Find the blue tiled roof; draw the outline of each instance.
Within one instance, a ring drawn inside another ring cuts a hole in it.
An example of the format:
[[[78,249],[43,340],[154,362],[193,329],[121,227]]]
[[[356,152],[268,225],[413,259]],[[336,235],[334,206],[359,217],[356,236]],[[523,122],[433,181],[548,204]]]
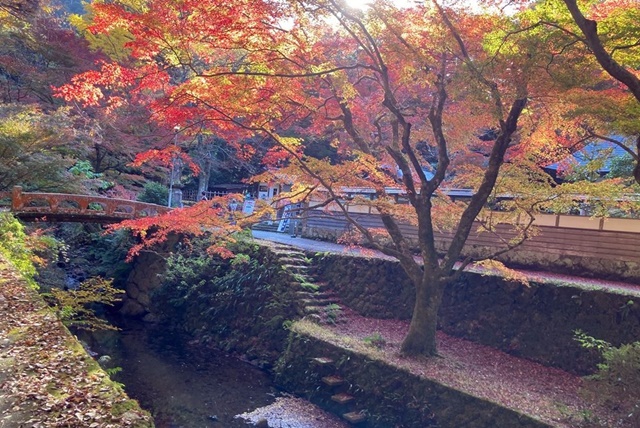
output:
[[[611,142],[605,141],[600,142],[595,142],[587,144],[584,148],[572,154],[561,162],[554,163],[545,167],[545,169],[556,171],[561,164],[569,164],[583,166],[596,159],[602,156],[607,156],[603,167],[598,172],[605,174],[609,172],[611,167],[611,161],[616,158],[627,156],[629,156],[627,152],[620,146]],[[624,139],[620,137],[612,137],[619,141],[624,142]]]

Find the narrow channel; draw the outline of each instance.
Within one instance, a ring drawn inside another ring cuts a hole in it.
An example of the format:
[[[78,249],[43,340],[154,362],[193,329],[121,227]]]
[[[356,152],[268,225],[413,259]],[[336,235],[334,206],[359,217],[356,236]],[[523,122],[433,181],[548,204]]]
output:
[[[188,345],[175,335],[157,327],[153,328],[142,322],[129,321],[117,323],[121,331],[98,332],[90,334],[76,332],[79,338],[86,343],[97,359],[107,354],[111,360],[102,364],[106,369],[122,368],[111,378],[125,385],[125,389],[129,396],[139,401],[142,407],[151,412],[157,428],[199,428],[242,427],[253,426],[242,419],[234,418],[239,414],[273,403],[279,394],[266,373],[251,365],[217,351],[208,351],[204,354],[193,352]]]

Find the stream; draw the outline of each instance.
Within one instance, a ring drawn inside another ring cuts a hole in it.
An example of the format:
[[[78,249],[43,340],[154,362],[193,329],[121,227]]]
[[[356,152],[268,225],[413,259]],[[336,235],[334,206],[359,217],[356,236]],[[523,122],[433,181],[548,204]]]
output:
[[[279,394],[267,374],[249,364],[215,351],[207,351],[207,355],[200,355],[193,352],[174,335],[162,330],[152,330],[141,322],[126,321],[125,325],[119,322],[120,331],[99,332],[91,334],[76,332],[80,340],[84,341],[97,358],[107,354],[111,360],[102,364],[104,368],[122,368],[111,378],[125,385],[125,389],[129,396],[139,401],[142,407],[152,412],[157,428],[224,427],[245,427],[253,425],[233,416],[273,403]]]
[[[120,331],[103,331],[90,333],[79,331],[74,332],[92,355],[106,370],[117,371],[111,378],[123,384],[128,395],[138,401],[142,407],[152,414],[157,428],[232,428],[254,426],[261,420],[266,420],[271,428],[348,428],[347,424],[336,416],[325,412],[307,401],[281,392],[275,387],[268,374],[253,366],[219,351],[211,350],[196,352],[178,336],[156,326],[128,319],[120,319],[115,323]]]

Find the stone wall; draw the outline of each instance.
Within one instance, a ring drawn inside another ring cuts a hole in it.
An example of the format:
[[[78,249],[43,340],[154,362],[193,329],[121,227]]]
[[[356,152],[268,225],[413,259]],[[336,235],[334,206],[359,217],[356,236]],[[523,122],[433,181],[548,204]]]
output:
[[[640,291],[613,292],[560,282],[531,282],[529,286],[506,281],[497,276],[484,276],[477,273],[465,273],[458,282],[446,290],[440,312],[439,328],[446,333],[491,346],[512,354],[581,374],[592,372],[600,358],[596,352],[582,348],[574,339],[574,331],[579,329],[594,337],[606,340],[617,346],[640,340]],[[343,303],[368,317],[410,319],[412,312],[414,289],[398,263],[393,261],[340,255],[326,255],[315,256],[318,277],[329,282],[339,295]]]
[[[309,336],[293,330],[288,349],[279,362],[276,381],[287,390],[295,393],[324,408],[340,414],[346,411],[367,411],[367,421],[357,425],[363,428],[420,427],[482,428],[487,427],[541,428],[550,426],[531,417],[489,401],[475,397],[432,380],[420,377],[354,350],[337,346],[316,336]],[[346,407],[331,400],[332,395],[339,391],[322,383],[322,377],[337,371],[346,378],[347,384],[338,387],[356,397],[355,407]],[[324,367],[309,362],[318,355],[335,361],[332,367]]]
[[[164,274],[167,268],[167,259],[179,244],[182,238],[179,234],[170,234],[166,241],[150,250],[141,251],[139,255],[133,260],[131,270],[124,284],[126,294],[120,311],[122,315],[132,317],[146,317],[153,318],[152,311],[151,297],[154,292],[162,283]]]
[[[162,282],[162,276],[166,269],[166,260],[164,256],[155,252],[147,251],[149,252],[142,252],[135,260],[131,271],[125,285],[126,297],[120,310],[123,315],[133,317],[140,317],[147,316],[151,311],[151,296],[154,290],[158,288]]]
[[[138,259],[131,275],[127,290],[127,298],[123,309],[141,309],[133,315],[144,315],[143,320],[158,323],[164,327],[191,338],[204,346],[220,349],[243,358],[262,368],[270,368],[284,349],[289,334],[284,325],[299,316],[293,289],[290,284],[293,280],[291,273],[281,267],[278,257],[270,247],[238,242],[234,250],[249,257],[249,261],[234,265],[231,259],[218,259],[209,256],[195,255],[186,258],[177,269],[178,277],[173,277],[166,272],[167,264],[163,258],[153,258],[151,253]]]

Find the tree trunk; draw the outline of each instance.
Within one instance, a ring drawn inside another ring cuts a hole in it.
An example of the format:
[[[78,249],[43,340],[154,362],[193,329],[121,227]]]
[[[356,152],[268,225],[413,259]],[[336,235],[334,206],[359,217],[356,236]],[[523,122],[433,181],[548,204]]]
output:
[[[418,284],[416,284],[416,296],[413,313],[410,325],[409,330],[401,346],[401,353],[405,355],[416,355],[433,356],[437,355],[436,334],[437,327],[438,313],[442,297],[444,286],[437,281],[432,279],[424,279]]]

